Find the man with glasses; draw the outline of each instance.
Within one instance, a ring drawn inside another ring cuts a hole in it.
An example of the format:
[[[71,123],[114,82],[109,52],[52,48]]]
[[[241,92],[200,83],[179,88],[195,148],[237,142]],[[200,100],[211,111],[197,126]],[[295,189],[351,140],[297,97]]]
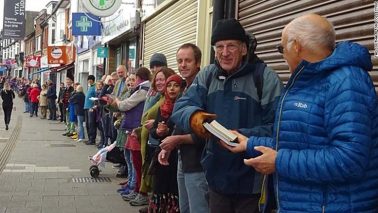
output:
[[[276,212],[378,212],[378,104],[373,82],[368,72],[372,69],[371,55],[368,49],[359,44],[347,41],[336,43],[335,31],[331,23],[325,18],[315,14],[308,14],[295,19],[284,28],[278,50],[283,56],[287,63],[292,74],[277,105],[274,137],[258,137],[254,135],[248,138],[238,133],[238,146],[229,149],[234,152],[244,152],[247,159],[245,163],[263,174],[274,174],[275,194],[278,207]]]
[[[233,154],[221,146],[219,140],[209,134],[203,127],[203,122],[216,118],[217,121],[227,128],[237,130],[247,135],[271,136],[271,129],[274,118],[273,106],[281,91],[282,85],[276,73],[269,68],[263,63],[248,63],[248,38],[245,31],[239,22],[234,19],[219,20],[213,30],[211,42],[214,48],[216,61],[199,72],[184,96],[176,102],[172,118],[176,125],[186,131],[192,131],[198,136],[208,138],[202,160],[202,164],[209,187],[209,198],[210,213],[243,212],[259,212],[258,205],[261,189],[263,176],[244,164],[243,159],[246,157],[242,154]],[[263,89],[261,100],[258,96],[253,76],[255,71],[262,73],[263,82]]]

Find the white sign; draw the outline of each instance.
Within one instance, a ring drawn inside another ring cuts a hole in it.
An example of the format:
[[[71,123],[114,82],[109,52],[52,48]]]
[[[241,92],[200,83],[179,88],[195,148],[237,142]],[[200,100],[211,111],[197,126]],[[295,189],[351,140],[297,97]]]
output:
[[[113,14],[120,8],[122,1],[123,0],[82,0],[82,3],[85,9],[89,12],[97,16],[104,17],[105,17],[109,16]]]
[[[123,3],[117,12],[111,16],[110,16],[106,18],[102,18],[103,29],[102,30],[102,36],[101,43],[103,44],[124,33],[130,29],[135,26],[136,12],[135,0],[123,0]]]

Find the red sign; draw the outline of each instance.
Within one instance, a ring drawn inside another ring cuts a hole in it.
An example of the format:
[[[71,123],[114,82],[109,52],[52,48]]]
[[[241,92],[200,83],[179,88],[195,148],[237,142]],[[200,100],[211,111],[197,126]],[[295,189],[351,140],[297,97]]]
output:
[[[72,43],[71,45],[65,46],[50,46],[47,48],[48,64],[57,64],[66,65],[71,63],[75,61],[76,54],[76,50]]]
[[[39,68],[40,66],[40,60],[41,56],[37,56],[31,55],[30,56],[26,56],[26,61],[25,59],[26,67],[30,67]]]
[[[66,46],[49,46],[47,49],[48,60],[48,64],[65,64],[67,63]]]

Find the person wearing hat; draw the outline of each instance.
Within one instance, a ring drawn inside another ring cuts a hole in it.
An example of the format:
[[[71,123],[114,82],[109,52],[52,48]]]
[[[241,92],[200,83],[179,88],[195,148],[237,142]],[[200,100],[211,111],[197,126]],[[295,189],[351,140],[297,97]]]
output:
[[[224,19],[217,22],[213,30],[211,40],[215,53],[215,63],[205,67],[197,75],[195,79],[184,95],[176,102],[172,120],[177,126],[185,131],[191,131],[198,136],[206,139],[205,149],[201,161],[209,187],[209,207],[211,213],[242,212],[260,212],[258,207],[263,179],[263,175],[245,165],[243,161],[245,156],[239,153],[232,153],[220,145],[220,141],[205,130],[202,123],[215,119],[227,129],[234,129],[247,135],[271,136],[274,117],[274,102],[279,96],[282,88],[282,84],[277,74],[261,62],[252,64],[248,62],[248,36],[239,22],[234,19]],[[254,72],[262,73],[263,85],[262,94],[260,99],[254,81]]]
[[[155,53],[151,56],[150,61],[150,69],[153,74],[160,70],[163,67],[167,67],[167,60],[164,54],[160,53]]]
[[[88,145],[93,145],[95,144],[96,136],[96,130],[97,130],[94,116],[95,116],[91,109],[94,105],[94,100],[93,102],[92,98],[96,97],[95,78],[95,76],[91,75],[89,75],[87,79],[88,85],[88,89],[85,98],[84,106],[85,116],[85,121],[88,138],[88,141],[84,143]]]

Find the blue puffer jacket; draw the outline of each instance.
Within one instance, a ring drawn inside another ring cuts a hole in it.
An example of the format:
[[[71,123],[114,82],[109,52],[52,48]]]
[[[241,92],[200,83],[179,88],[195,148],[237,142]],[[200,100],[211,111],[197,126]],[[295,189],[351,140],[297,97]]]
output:
[[[253,156],[258,155],[253,150],[253,146],[268,146],[278,150],[276,161],[276,172],[274,176],[275,194],[279,208],[279,212],[349,212],[368,213],[378,212],[378,142],[377,134],[378,108],[375,89],[367,71],[372,69],[372,65],[370,55],[367,49],[355,43],[341,42],[329,57],[317,63],[302,62],[293,73],[280,99],[277,110],[273,138],[251,137],[248,141],[247,153]]]

